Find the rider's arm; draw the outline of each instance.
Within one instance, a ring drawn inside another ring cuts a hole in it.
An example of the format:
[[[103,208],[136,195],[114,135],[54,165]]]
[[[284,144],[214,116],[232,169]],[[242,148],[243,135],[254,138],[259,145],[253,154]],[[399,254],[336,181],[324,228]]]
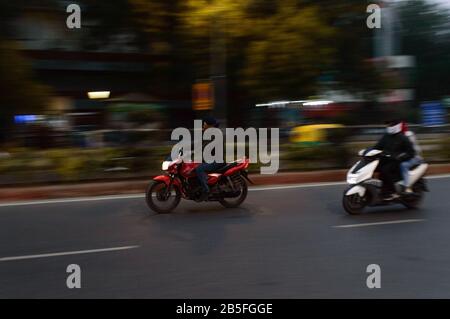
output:
[[[399,148],[395,155],[395,158],[400,161],[408,160],[414,157],[416,152],[415,151],[413,145],[409,139],[409,138],[404,135],[402,135],[402,140]]]
[[[405,133],[405,134],[413,146],[413,147],[415,151],[415,155],[417,156],[421,156],[421,149],[417,141],[416,135],[411,131],[409,131]]]
[[[408,155],[405,157],[409,158],[413,158],[416,154],[416,150],[415,152],[414,146],[411,141],[408,137],[404,136],[404,145],[405,153]]]
[[[383,150],[384,150],[385,146],[386,135],[383,135],[382,137],[372,149]]]

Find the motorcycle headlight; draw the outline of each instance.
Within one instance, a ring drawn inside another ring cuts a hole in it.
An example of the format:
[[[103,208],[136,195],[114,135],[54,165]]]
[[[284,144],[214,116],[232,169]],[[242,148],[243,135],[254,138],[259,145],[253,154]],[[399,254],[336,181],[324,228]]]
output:
[[[169,161],[164,161],[162,164],[162,170],[164,171],[168,170],[170,163]]]

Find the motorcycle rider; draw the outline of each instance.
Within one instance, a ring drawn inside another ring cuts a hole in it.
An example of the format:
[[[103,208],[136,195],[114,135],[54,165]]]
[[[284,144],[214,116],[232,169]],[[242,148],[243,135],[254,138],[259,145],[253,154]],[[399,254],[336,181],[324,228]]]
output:
[[[408,161],[415,157],[416,153],[410,140],[403,134],[402,129],[403,126],[401,120],[391,120],[386,122],[386,132],[373,148],[373,149],[382,150],[394,160],[384,160],[380,168],[381,178],[385,186],[383,194],[385,199],[392,199],[399,196],[396,193],[394,184],[395,180],[394,176],[395,176],[399,173],[401,162]]]
[[[202,193],[199,200],[204,201],[208,199],[209,193],[209,187],[207,182],[208,178],[207,174],[216,171],[221,168],[226,164],[224,163],[216,163],[218,162],[207,163],[203,162],[195,169],[198,180],[202,189]],[[203,132],[209,128],[219,128],[219,122],[215,118],[211,116],[206,116],[208,117],[203,118],[203,124],[202,128]],[[207,142],[205,140],[203,143],[203,149],[208,142]]]
[[[415,156],[409,160],[403,161],[400,165],[402,175],[403,179],[403,183],[405,187],[405,193],[413,193],[413,191],[409,184],[409,172],[410,168],[422,163],[423,162],[423,158],[421,155],[422,152],[420,147],[417,142],[416,136],[413,132],[409,130],[406,122],[402,122],[402,131],[405,136],[409,139],[415,151]]]

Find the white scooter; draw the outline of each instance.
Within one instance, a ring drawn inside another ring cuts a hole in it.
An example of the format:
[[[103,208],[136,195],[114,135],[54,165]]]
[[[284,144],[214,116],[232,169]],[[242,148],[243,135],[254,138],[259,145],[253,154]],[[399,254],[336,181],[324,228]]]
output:
[[[411,209],[419,207],[424,197],[424,192],[428,191],[425,179],[423,178],[428,168],[428,164],[422,163],[412,168],[409,172],[409,185],[412,189],[414,193],[404,193],[405,186],[399,175],[398,180],[395,184],[396,192],[393,196],[383,197],[383,182],[375,176],[378,171],[377,169],[382,161],[391,160],[389,155],[380,150],[360,150],[359,155],[363,157],[350,169],[347,175],[347,182],[349,186],[345,191],[343,197],[343,208],[350,214],[359,214],[368,206],[378,206],[399,203]]]

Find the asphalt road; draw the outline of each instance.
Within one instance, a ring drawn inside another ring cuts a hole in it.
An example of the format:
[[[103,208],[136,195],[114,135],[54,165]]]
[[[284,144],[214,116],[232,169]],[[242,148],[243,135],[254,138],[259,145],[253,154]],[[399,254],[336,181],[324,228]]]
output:
[[[346,214],[341,207],[341,196],[345,185],[302,187],[293,186],[282,188],[252,190],[242,208],[225,210],[217,203],[182,203],[174,213],[169,215],[151,215],[142,198],[123,198],[88,200],[6,206],[0,205],[0,298],[427,298],[450,298],[450,178],[429,179],[430,190],[421,210],[409,211],[400,206],[371,209],[368,213],[354,217]],[[366,284],[368,264],[378,264],[381,268],[381,289],[369,289]],[[81,289],[69,289],[66,285],[68,264],[78,264],[81,269]]]

